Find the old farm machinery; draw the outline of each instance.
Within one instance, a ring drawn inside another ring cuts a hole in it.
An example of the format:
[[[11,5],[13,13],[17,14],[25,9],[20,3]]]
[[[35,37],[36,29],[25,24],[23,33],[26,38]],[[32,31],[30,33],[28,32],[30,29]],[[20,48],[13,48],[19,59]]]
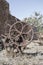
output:
[[[32,41],[34,34],[34,33],[33,29],[31,25],[25,22],[15,20],[17,21],[15,23],[11,25],[7,23],[7,26],[11,27],[9,29],[9,33],[8,34],[4,33],[7,35],[2,35],[2,38],[3,36],[5,40],[3,44],[4,44],[4,48],[6,48],[7,50],[8,47],[13,48],[14,51],[15,47],[18,51],[22,51],[21,47],[22,48],[23,47],[24,48]]]

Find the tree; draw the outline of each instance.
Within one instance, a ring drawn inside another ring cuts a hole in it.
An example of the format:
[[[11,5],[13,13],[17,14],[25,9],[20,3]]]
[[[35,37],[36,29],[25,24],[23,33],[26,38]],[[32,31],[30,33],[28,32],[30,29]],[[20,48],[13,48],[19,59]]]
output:
[[[39,13],[35,12],[34,16],[26,18],[23,19],[23,21],[27,22],[32,25],[36,26],[38,29],[38,31],[41,31],[41,25],[43,20],[43,16]]]

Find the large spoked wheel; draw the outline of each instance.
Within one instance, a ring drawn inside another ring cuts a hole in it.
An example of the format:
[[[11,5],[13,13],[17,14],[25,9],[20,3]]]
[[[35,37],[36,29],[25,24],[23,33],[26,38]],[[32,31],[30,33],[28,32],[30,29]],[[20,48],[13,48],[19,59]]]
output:
[[[32,28],[32,26],[26,23],[26,24],[22,22],[18,21],[12,25],[11,25],[9,31],[10,40],[13,41],[14,44],[16,44],[17,46],[25,46],[28,44],[32,41],[34,33]],[[25,42],[28,41],[28,43]],[[20,40],[20,39],[22,39]],[[24,25],[25,24],[25,25]],[[22,41],[21,40],[22,40]]]

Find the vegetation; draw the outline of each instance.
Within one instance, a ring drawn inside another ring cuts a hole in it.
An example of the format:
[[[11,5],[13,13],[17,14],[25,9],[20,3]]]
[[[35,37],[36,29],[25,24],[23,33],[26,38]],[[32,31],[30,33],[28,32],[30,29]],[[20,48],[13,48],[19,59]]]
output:
[[[40,14],[36,12],[35,12],[34,16],[33,16],[26,18],[23,19],[24,22],[28,22],[28,23],[37,27],[38,28],[38,32],[43,32],[43,16]]]

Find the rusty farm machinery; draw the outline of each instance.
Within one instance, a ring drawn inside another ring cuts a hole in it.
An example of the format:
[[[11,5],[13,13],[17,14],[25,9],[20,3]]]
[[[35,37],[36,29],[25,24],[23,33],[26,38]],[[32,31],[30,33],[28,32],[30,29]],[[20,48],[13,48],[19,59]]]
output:
[[[31,25],[25,22],[15,20],[17,21],[15,23],[11,25],[7,23],[7,26],[11,27],[9,29],[9,33],[5,35],[2,35],[2,38],[3,36],[5,40],[3,44],[4,44],[4,48],[9,48],[7,47],[13,48],[14,51],[15,47],[18,51],[22,51],[21,47],[22,49],[22,47],[25,48],[33,39],[34,33],[33,29]],[[27,44],[27,42],[28,42],[28,43]]]

